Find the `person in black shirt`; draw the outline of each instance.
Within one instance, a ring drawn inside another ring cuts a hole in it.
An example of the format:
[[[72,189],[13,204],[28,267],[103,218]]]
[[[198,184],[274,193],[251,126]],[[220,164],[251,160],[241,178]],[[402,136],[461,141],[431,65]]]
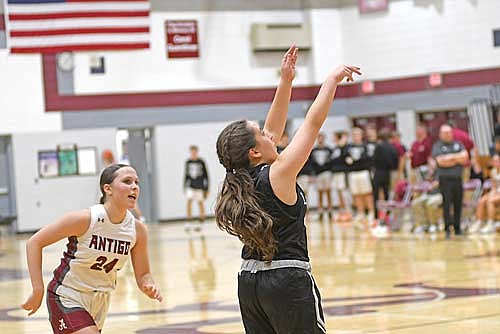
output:
[[[199,219],[194,228],[197,231],[201,230],[201,224],[204,220],[205,217],[204,202],[208,194],[209,181],[207,169],[204,161],[198,156],[199,150],[197,146],[193,145],[190,148],[190,157],[185,164],[184,183],[184,187],[187,200],[187,221],[185,228],[187,232],[191,229],[192,207],[192,202],[195,201],[198,203],[199,211]]]
[[[391,188],[395,187],[398,181],[406,178],[406,169],[407,149],[401,141],[401,136],[400,132],[396,131],[392,131],[390,142],[395,148],[397,150],[399,157],[399,164],[398,169],[391,173]]]
[[[331,148],[326,145],[324,133],[319,133],[317,140],[317,144],[310,154],[316,179],[315,178],[316,188],[318,192],[318,204],[319,220],[322,221],[325,210],[327,212],[331,221],[332,218],[332,211],[331,191],[332,175],[330,170],[331,168],[331,158],[332,152]],[[325,209],[323,200],[326,195],[327,205]]]
[[[375,150],[376,145],[377,147],[378,141],[378,137],[377,130],[373,125],[369,125],[366,129],[366,142],[367,154],[371,164],[370,169],[373,173],[374,171],[373,162],[373,158]]]
[[[381,189],[383,192],[384,200],[388,200],[389,194],[389,189],[391,176],[390,172],[397,169],[399,165],[399,155],[394,146],[389,141],[390,135],[391,135],[389,130],[384,128],[380,130],[379,137],[380,140],[375,147],[373,157],[374,174],[373,177],[373,198],[375,210],[375,217],[378,217],[377,203]]]
[[[296,182],[297,175],[307,160],[320,129],[331,107],[337,86],[345,77],[351,82],[353,73],[360,73],[357,67],[339,66],[328,76],[306,115],[303,123],[285,150],[279,156],[276,151],[276,142],[283,132],[287,115],[297,51],[293,46],[285,55],[281,68],[281,80],[263,128],[259,128],[257,123],[244,120],[232,122],[220,134],[217,140],[217,152],[220,162],[226,170],[226,176],[218,196],[215,211],[217,225],[223,230],[239,238],[244,244],[242,255],[243,261],[238,278],[238,298],[246,334],[287,334],[326,333],[319,291],[311,275],[304,218],[307,206],[303,192]]]
[[[365,210],[368,209],[369,213],[368,221],[370,225],[374,222],[374,209],[372,195],[372,187],[370,173],[370,169],[371,163],[368,155],[366,146],[363,141],[363,130],[359,128],[353,128],[352,133],[352,143],[348,145],[347,150],[346,163],[348,167],[348,177],[350,190],[356,207],[357,212],[355,220],[358,222],[365,220]]]

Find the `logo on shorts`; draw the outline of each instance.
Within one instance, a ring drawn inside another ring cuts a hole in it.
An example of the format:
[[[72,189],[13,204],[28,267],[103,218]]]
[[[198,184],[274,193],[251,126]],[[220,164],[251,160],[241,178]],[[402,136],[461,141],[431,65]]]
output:
[[[61,331],[67,329],[67,327],[64,321],[64,319],[60,319],[59,322],[59,330]]]

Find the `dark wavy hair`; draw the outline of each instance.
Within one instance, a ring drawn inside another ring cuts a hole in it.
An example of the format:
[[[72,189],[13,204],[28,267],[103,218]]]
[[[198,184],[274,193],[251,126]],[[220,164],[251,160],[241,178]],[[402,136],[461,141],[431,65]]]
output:
[[[254,188],[254,182],[248,170],[250,163],[248,155],[249,150],[255,147],[256,143],[255,135],[245,119],[229,124],[219,135],[216,146],[219,160],[226,170],[226,176],[217,198],[215,212],[216,222],[219,228],[237,237],[248,247],[253,251],[258,253],[266,261],[271,261],[276,251],[276,241],[272,232],[273,222],[271,216],[264,211],[259,204],[260,200],[258,192]]]
[[[124,167],[130,167],[129,165],[123,164],[114,164],[105,168],[102,172],[100,176],[100,189],[101,193],[100,204],[104,204],[106,200],[106,194],[104,190],[104,185],[107,184],[111,184],[115,178],[116,178],[117,174],[116,172],[120,169]]]

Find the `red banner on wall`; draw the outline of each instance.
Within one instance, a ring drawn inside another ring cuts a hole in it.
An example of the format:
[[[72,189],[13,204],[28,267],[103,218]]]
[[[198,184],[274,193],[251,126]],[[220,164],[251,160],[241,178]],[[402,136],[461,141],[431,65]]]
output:
[[[388,6],[388,0],[358,0],[358,6],[360,13],[367,13],[380,11],[387,10]]]
[[[195,58],[199,57],[198,35],[197,22],[196,20],[168,20],[165,22],[167,46],[167,54],[168,58]]]

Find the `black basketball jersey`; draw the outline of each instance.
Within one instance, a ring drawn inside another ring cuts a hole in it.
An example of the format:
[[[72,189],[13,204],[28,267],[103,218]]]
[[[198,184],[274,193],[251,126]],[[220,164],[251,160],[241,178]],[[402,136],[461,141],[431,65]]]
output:
[[[347,156],[347,145],[343,145],[345,146],[336,146],[332,149],[331,160],[331,171],[334,173],[344,172],[347,171],[347,166],[345,160]]]
[[[282,202],[274,193],[271,186],[269,177],[270,165],[263,164],[248,169],[254,181],[255,189],[259,195],[259,203],[262,209],[272,217],[274,223],[273,228],[273,232],[277,245],[277,250],[272,260],[294,260],[309,261],[307,246],[306,225],[305,227],[304,219],[307,208],[307,203],[303,192],[298,185],[296,185],[297,199],[296,203],[292,205],[288,205]],[[261,256],[252,251],[245,245],[242,251],[242,259],[251,259],[262,260]]]
[[[365,145],[366,149],[367,156],[369,160],[370,169],[372,169],[374,166],[374,157],[375,149],[378,143],[376,142],[378,141],[367,141]]]
[[[184,181],[184,186],[188,188],[207,190],[209,185],[208,182],[208,175],[207,171],[206,166],[203,160],[201,159],[194,160],[188,159],[185,164]]]
[[[368,157],[366,145],[364,144],[357,145],[355,144],[349,144],[347,147],[347,153],[350,158],[352,163],[349,165],[348,163],[348,170],[351,172],[365,170],[369,170],[371,167],[370,162],[370,158]]]
[[[326,171],[329,171],[331,167],[331,159],[332,151],[330,147],[324,146],[322,147],[316,146],[312,151],[310,156],[313,163],[314,170],[317,175]]]

